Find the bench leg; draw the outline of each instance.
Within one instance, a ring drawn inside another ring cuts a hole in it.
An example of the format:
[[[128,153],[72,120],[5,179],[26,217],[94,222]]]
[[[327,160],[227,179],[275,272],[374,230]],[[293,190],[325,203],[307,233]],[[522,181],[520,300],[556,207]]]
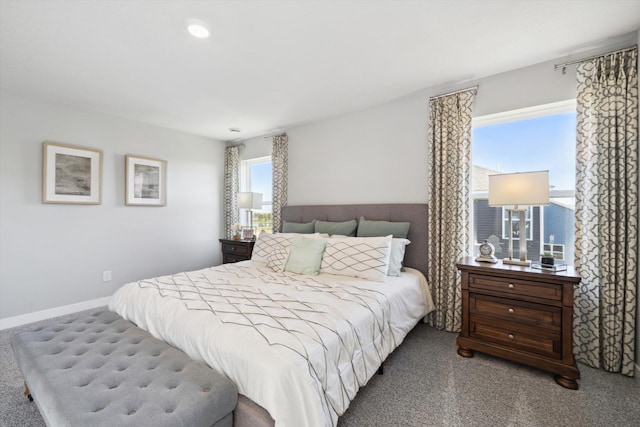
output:
[[[31,402],[33,402],[33,398],[25,381],[24,385],[25,389],[23,393],[29,400]]]

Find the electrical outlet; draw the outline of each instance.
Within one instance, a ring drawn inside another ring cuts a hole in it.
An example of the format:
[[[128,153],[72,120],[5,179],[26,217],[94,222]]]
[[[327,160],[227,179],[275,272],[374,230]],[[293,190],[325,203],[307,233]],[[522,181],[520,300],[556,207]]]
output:
[[[102,275],[103,277],[103,282],[107,282],[112,280],[112,272],[110,271],[104,271]]]

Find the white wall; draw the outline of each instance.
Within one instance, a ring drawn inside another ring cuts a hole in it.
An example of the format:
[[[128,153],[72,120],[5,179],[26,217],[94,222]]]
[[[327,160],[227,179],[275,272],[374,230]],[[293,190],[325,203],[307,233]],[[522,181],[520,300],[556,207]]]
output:
[[[575,98],[575,73],[569,69],[566,75],[554,70],[552,61],[486,78],[460,86],[425,90],[397,100],[359,112],[289,129],[289,204],[403,203],[428,202],[428,133],[429,97],[457,89],[479,84],[473,115],[477,116]]]
[[[337,204],[386,202],[393,203],[426,202],[427,198],[427,99],[423,95],[417,94],[410,97],[355,113],[307,125],[289,129],[289,161],[288,200],[290,205],[305,204]]]
[[[474,106],[473,116],[478,117],[491,114],[567,100],[574,99],[576,95],[576,80],[575,67],[568,67],[565,74],[558,70],[554,70],[554,64],[561,62],[561,60],[546,62],[484,78],[478,82],[479,86]]]
[[[239,157],[241,161],[244,160],[270,156],[272,151],[272,138],[260,136],[243,141],[239,148]],[[238,145],[238,143],[229,142],[226,146]]]
[[[397,203],[428,202],[428,97],[479,84],[473,112],[474,117],[573,99],[576,93],[575,67],[567,67],[566,74],[554,69],[554,64],[627,46],[637,34],[618,37],[607,46],[599,46],[597,51],[589,51],[453,86],[426,89],[388,103],[360,111],[316,122],[288,128],[289,142],[289,164],[288,201],[290,205],[306,204],[365,203]],[[270,155],[270,146],[260,137],[245,141],[240,156],[244,159]]]
[[[222,236],[222,190],[224,147],[222,142],[93,112],[84,111],[2,92],[1,96],[0,117],[0,320],[29,313],[106,297],[123,284],[134,280],[214,265],[221,261],[218,237]],[[103,189],[101,205],[56,205],[41,203],[42,144],[44,140],[94,148],[103,150]],[[168,205],[164,207],[124,206],[124,154],[134,154],[168,160]],[[101,273],[106,270],[112,270],[112,282],[103,282]]]

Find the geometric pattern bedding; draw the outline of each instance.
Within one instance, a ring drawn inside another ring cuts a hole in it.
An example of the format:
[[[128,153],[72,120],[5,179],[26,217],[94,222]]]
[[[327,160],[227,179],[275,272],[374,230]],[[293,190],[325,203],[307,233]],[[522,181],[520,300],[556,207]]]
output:
[[[271,253],[267,258],[266,266],[273,270],[277,272],[282,272],[284,271],[289,254],[289,249],[279,244],[274,246]]]
[[[274,295],[252,287],[244,287],[231,277],[212,282],[201,271],[140,281],[139,287],[157,289],[161,296],[181,299],[188,310],[208,310],[221,321],[256,330],[269,345],[283,348],[306,360],[309,373],[321,386],[324,399],[322,403],[328,417],[337,422],[338,416],[344,412],[360,386],[364,385],[370,376],[366,369],[366,364],[351,360],[365,357],[361,342],[373,342],[375,353],[380,363],[384,360],[385,341],[390,340],[391,347],[395,348],[389,322],[389,307],[381,293],[346,285],[340,288],[326,286],[307,276],[294,277],[297,289],[309,292],[297,293],[295,297],[283,294]],[[333,298],[365,307],[375,314],[376,321],[369,340],[362,339],[343,313],[324,303],[318,304],[312,296],[318,292],[329,295]],[[237,277],[245,279],[255,276],[250,270],[242,269],[226,266],[227,271],[237,270]],[[353,340],[341,340],[339,330],[346,327]],[[328,340],[338,341],[337,360],[331,360],[335,356]],[[280,283],[281,279],[269,274],[265,283]],[[340,372],[338,365],[346,362],[350,369]],[[330,381],[334,376],[340,379],[336,382]],[[321,355],[316,354],[319,349]]]
[[[281,234],[272,234],[264,232],[261,232],[253,249],[251,259],[255,261],[267,262],[269,257],[277,247],[281,247],[288,251],[293,241],[293,236],[287,233]],[[309,235],[310,239],[313,235]]]
[[[110,305],[111,309],[135,322],[140,320],[142,329],[155,310],[144,306],[156,298],[160,304],[172,299],[189,312],[206,313],[213,330],[215,322],[234,329],[233,335],[247,335],[244,331],[248,330],[281,359],[287,360],[287,370],[295,370],[295,385],[276,402],[261,402],[253,398],[249,389],[242,393],[265,407],[276,421],[276,426],[297,425],[335,426],[357,392],[374,374],[382,362],[404,338],[409,328],[398,335],[398,325],[392,325],[391,305],[385,293],[374,287],[389,286],[346,277],[341,280],[328,283],[320,277],[276,272],[257,262],[227,264],[207,269],[151,279],[129,284],[117,291]],[[418,308],[410,318],[412,325],[432,307],[430,302],[416,302]],[[170,327],[155,318],[149,331],[162,335],[161,330]],[[207,355],[189,354],[193,357],[201,357],[213,367],[220,361],[207,360]],[[235,382],[233,367],[227,372],[222,371]],[[194,337],[181,338],[187,348]],[[298,387],[309,387],[310,391],[300,391]],[[171,343],[170,336],[159,336]],[[191,328],[183,327],[182,336]],[[278,420],[285,414],[286,421]],[[198,342],[197,347],[207,347]],[[255,343],[248,348],[257,348]],[[180,317],[171,315],[172,320]]]
[[[391,245],[391,235],[386,237],[334,238],[328,239],[326,248],[322,258],[321,271],[326,273],[357,277],[371,280],[379,282],[384,282],[388,270]]]

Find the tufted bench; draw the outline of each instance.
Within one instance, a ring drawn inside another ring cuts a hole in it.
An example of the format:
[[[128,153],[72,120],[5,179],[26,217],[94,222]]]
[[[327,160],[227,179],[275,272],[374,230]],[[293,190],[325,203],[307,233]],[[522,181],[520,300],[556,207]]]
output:
[[[237,403],[237,389],[231,381],[209,368],[206,364],[192,360],[184,353],[155,338],[113,312],[103,311],[65,322],[51,324],[45,327],[16,334],[13,338],[11,344],[26,385],[48,426],[183,426],[187,427],[206,426],[233,426],[232,412]]]

